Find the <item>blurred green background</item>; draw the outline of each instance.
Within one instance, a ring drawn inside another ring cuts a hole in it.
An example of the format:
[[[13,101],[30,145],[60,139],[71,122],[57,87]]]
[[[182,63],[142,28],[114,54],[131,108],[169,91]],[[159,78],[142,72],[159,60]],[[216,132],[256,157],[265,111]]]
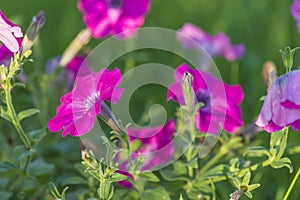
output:
[[[189,22],[194,24],[211,34],[215,34],[219,32],[224,32],[231,38],[233,43],[243,43],[246,49],[244,57],[235,63],[239,65],[238,80],[232,78],[238,74],[232,74],[232,64],[221,58],[216,58],[215,61],[225,82],[232,84],[240,83],[246,95],[242,104],[243,118],[246,124],[251,123],[259,113],[262,103],[258,99],[266,93],[266,88],[260,75],[262,66],[265,61],[270,60],[277,64],[278,74],[283,74],[285,70],[282,65],[281,57],[278,50],[287,46],[296,47],[300,42],[300,36],[297,30],[295,21],[292,17],[290,11],[291,0],[282,1],[266,0],[230,0],[226,1],[216,0],[162,0],[153,0],[151,10],[145,21],[144,27],[162,27],[177,30],[185,23]],[[21,26],[24,31],[29,24],[32,17],[40,10],[44,10],[46,18],[45,26],[41,29],[39,45],[35,48],[33,57],[36,61],[25,70],[27,74],[36,70],[43,71],[48,59],[61,54],[76,35],[84,26],[82,14],[77,10],[77,0],[13,0],[13,1],[0,1],[0,8],[8,18]],[[293,176],[288,174],[288,169],[273,170],[265,169],[255,174],[253,182],[260,182],[262,186],[254,192],[254,199],[281,199]],[[146,109],[142,103],[146,97],[150,102],[161,102],[165,97],[160,94],[153,95],[139,90],[136,95],[136,99],[130,107],[138,108],[133,115],[134,119],[138,119]],[[17,95],[16,106],[20,108],[31,106],[26,99],[29,94]],[[291,132],[288,144],[292,146],[300,143],[300,133]],[[4,131],[6,135],[13,130],[8,123],[0,118],[0,135]],[[261,133],[257,138],[267,147],[269,138],[268,133]],[[291,195],[291,199],[300,199],[299,182]],[[296,170],[300,166],[300,159],[298,154],[291,157]],[[58,133],[50,136],[56,135],[56,142],[52,149],[57,148],[61,141]],[[93,39],[90,43],[91,48],[102,41]],[[170,56],[166,55],[160,58],[162,63],[167,62]],[[172,103],[168,103],[170,116],[173,116]],[[296,52],[295,66],[299,66],[300,60]],[[79,157],[79,150],[74,152],[74,161]],[[55,109],[44,117],[47,118],[53,116]],[[230,191],[231,187],[224,185],[220,188],[226,188]],[[154,91],[159,89],[151,88],[146,91]],[[58,105],[58,97],[53,103]],[[71,143],[76,139],[70,139]],[[65,145],[65,149],[70,146]],[[49,152],[49,161],[51,157]]]

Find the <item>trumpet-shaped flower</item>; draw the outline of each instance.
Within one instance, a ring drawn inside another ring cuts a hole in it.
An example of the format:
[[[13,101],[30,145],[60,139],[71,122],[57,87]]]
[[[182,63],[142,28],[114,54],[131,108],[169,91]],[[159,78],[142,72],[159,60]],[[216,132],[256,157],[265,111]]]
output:
[[[176,82],[170,85],[168,91],[167,100],[172,100],[179,103],[181,105],[185,105],[184,96],[181,83],[183,75],[186,72],[190,73],[193,77],[192,85],[193,91],[195,95],[195,99],[196,103],[201,103],[204,105],[200,107],[195,118],[195,122],[197,127],[200,132],[214,133],[218,133],[220,127],[230,133],[236,131],[237,128],[243,125],[243,122],[241,118],[241,111],[239,105],[243,99],[244,94],[240,86],[238,85],[231,86],[225,83],[205,72],[198,70],[190,68],[185,64],[181,64],[176,70],[175,76]]]
[[[12,53],[19,51],[21,41],[17,39],[23,37],[23,34],[20,27],[17,26],[8,20],[2,12],[0,10],[0,41],[5,45],[0,48],[0,60],[2,60],[6,57],[9,52],[14,52]]]
[[[126,37],[132,35],[135,31],[135,29],[139,28],[144,22],[144,17],[147,13],[150,7],[150,0],[79,0],[78,7],[84,16],[83,18],[86,25],[91,32],[94,38],[99,38],[104,37],[109,35],[113,35],[121,33],[120,37]]]
[[[61,97],[60,101],[61,103],[56,110],[56,116],[48,122],[48,127],[51,132],[57,132],[63,129],[62,136],[64,137],[68,134],[75,136],[80,136],[85,134],[91,130],[94,124],[96,117],[100,112],[101,107],[101,103],[105,100],[109,102],[116,103],[121,96],[123,89],[116,87],[120,84],[121,78],[121,74],[118,68],[110,72],[108,69],[103,69],[98,72],[91,73],[86,76],[76,78],[74,89],[70,92]]]
[[[204,48],[211,57],[219,56],[225,58],[229,61],[233,61],[243,56],[244,52],[244,45],[240,44],[234,45],[231,44],[231,40],[223,33],[219,33],[215,35],[210,35],[194,25],[189,23],[187,23],[180,29],[178,35],[178,39],[186,49],[197,49],[201,51],[201,48]]]
[[[300,131],[300,97],[298,93],[300,90],[300,70],[294,70],[276,79],[270,88],[266,97],[260,113],[256,122],[256,125],[263,128],[266,132],[275,132],[280,130],[286,126],[291,126],[294,130]]]

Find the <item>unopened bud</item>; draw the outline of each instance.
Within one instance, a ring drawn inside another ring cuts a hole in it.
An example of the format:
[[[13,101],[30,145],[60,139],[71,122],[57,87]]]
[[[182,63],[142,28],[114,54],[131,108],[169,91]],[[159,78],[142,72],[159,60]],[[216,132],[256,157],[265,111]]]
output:
[[[192,111],[195,107],[195,96],[194,91],[192,87],[193,76],[190,73],[186,72],[185,72],[182,79],[182,87],[185,101],[186,105],[187,106],[189,111]]]
[[[29,27],[26,32],[22,43],[22,54],[26,52],[31,49],[32,46],[34,41],[38,34],[40,30],[43,26],[45,22],[45,18],[44,13],[45,12],[41,11],[35,16],[34,16]]]
[[[64,67],[65,66],[71,61],[84,45],[86,45],[89,41],[91,37],[91,34],[89,30],[87,29],[83,29],[82,31],[78,33],[78,34],[68,47],[63,54],[61,59],[60,62],[60,66]]]
[[[275,80],[276,80],[277,76],[277,72],[276,67],[274,63],[270,61],[268,61],[264,63],[262,71],[262,75],[264,83],[267,84],[268,88],[270,88],[270,87]]]

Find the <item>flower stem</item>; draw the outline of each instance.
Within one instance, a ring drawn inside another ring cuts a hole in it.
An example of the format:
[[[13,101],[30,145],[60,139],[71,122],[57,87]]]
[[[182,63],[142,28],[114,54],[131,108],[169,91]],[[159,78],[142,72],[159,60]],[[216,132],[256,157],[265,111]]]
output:
[[[204,173],[209,169],[223,157],[227,152],[227,150],[225,149],[222,150],[222,148],[213,158],[208,161],[210,162],[206,162],[208,163],[202,167],[199,173],[199,174],[203,174]]]
[[[299,168],[294,178],[287,191],[283,199],[283,200],[287,200],[290,194],[298,179],[300,175],[300,168]]]
[[[16,129],[18,133],[26,148],[29,149],[31,148],[31,145],[29,140],[21,125],[14,108],[12,103],[11,92],[11,87],[8,85],[5,89],[6,102],[7,106],[7,111],[10,115],[11,119],[11,121]]]

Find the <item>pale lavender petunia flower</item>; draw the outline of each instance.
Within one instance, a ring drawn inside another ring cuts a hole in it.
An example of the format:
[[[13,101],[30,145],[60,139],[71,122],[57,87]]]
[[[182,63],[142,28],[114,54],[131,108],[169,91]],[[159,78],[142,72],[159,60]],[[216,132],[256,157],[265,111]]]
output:
[[[235,131],[244,124],[241,118],[241,111],[239,106],[244,96],[243,92],[240,86],[238,85],[231,86],[223,82],[209,74],[205,72],[195,69],[190,68],[187,64],[181,64],[176,70],[175,76],[176,82],[170,85],[168,91],[167,100],[172,100],[179,103],[181,105],[185,105],[184,95],[183,93],[181,84],[182,78],[185,72],[190,73],[193,77],[192,87],[194,91],[197,102],[205,104],[199,109],[195,118],[195,122],[197,127],[200,132],[213,133],[218,133],[220,128],[220,127],[230,133]]]
[[[294,129],[300,132],[300,98],[299,94],[300,88],[300,70],[295,70],[278,78],[272,85],[269,90],[260,113],[256,122],[256,125],[263,128],[266,132],[274,132],[278,131],[282,129],[286,126],[290,126]]]
[[[2,12],[1,10],[0,12],[0,40],[4,45],[10,52],[18,52],[20,49],[20,40],[19,42],[17,38],[19,38],[23,37],[23,34],[20,27],[17,26],[8,20]],[[3,53],[0,48],[0,54],[3,54]]]
[[[144,17],[147,13],[150,7],[150,0],[79,0],[78,7],[84,16],[83,18],[86,25],[91,32],[94,38],[100,38],[111,35],[123,33],[117,36],[121,37],[126,37],[132,35],[144,22]]]
[[[98,72],[93,72],[86,76],[76,78],[74,89],[60,98],[61,105],[58,106],[56,110],[57,115],[48,122],[48,127],[51,132],[57,132],[63,129],[62,136],[65,137],[69,134],[73,136],[79,136],[83,135],[87,133],[92,129],[97,115],[100,114],[101,103],[105,100],[109,102],[116,103],[120,98],[122,94],[123,89],[117,88],[120,83],[121,79],[121,74],[118,68],[110,72],[108,69],[103,69]]]
[[[300,32],[300,0],[295,0],[291,6],[290,8],[291,12],[297,23],[297,27],[299,32]]]
[[[179,29],[178,36],[177,34],[178,39],[186,49],[191,49],[202,50],[201,47],[212,57],[218,56],[223,57],[229,61],[233,61],[237,59],[242,57],[244,53],[244,45],[240,44],[234,45],[231,44],[231,40],[223,33],[219,33],[215,35],[211,35],[205,32],[201,29],[190,23],[186,23],[183,27]]]

